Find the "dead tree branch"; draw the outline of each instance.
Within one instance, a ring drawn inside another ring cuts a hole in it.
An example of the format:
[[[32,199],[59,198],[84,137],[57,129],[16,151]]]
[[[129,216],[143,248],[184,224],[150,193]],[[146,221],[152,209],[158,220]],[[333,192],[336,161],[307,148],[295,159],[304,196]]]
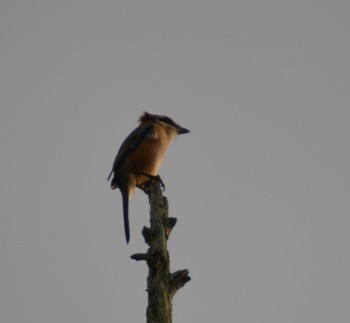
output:
[[[177,219],[168,217],[168,205],[167,198],[163,197],[160,185],[157,181],[148,187],[148,192],[150,207],[150,228],[144,227],[142,231],[145,241],[149,246],[147,253],[138,253],[131,256],[131,258],[138,261],[145,260],[149,268],[149,272],[147,280],[148,303],[147,312],[147,323],[172,323],[172,299],[176,292],[190,280],[189,273],[187,269],[177,271],[170,274],[170,265],[169,254],[167,248],[167,241],[170,234],[176,223]]]

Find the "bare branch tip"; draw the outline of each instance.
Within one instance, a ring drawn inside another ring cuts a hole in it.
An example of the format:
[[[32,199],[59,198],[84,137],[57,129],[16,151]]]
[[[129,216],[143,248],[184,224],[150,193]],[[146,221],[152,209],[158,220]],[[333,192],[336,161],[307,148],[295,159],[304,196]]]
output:
[[[130,258],[137,261],[146,261],[147,259],[147,254],[143,253],[138,253],[131,255]]]

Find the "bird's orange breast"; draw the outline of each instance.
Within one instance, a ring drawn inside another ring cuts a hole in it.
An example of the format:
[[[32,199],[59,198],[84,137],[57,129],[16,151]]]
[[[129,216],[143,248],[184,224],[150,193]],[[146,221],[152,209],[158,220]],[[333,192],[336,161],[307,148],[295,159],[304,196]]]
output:
[[[162,127],[155,125],[153,135],[145,139],[141,145],[129,156],[128,161],[130,167],[136,178],[136,184],[143,186],[143,184],[150,180],[144,176],[137,175],[137,173],[144,173],[155,176],[158,175],[158,172],[163,162],[165,155],[167,149],[170,143],[169,139]]]
[[[141,172],[146,173],[152,175],[157,175],[159,169],[163,161],[166,152],[166,148],[159,140],[153,139],[146,139],[135,151],[128,159],[129,164],[133,172]]]

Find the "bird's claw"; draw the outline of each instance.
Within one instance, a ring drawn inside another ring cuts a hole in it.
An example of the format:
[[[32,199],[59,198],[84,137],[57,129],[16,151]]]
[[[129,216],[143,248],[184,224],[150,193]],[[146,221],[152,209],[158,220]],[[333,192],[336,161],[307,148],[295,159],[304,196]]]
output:
[[[142,187],[138,185],[136,186],[138,187],[147,193],[148,189],[149,186],[156,181],[158,181],[160,184],[162,191],[165,191],[165,185],[163,181],[159,175],[152,175],[145,173],[137,173],[139,174],[146,177],[150,179],[150,181]]]
[[[159,182],[163,192],[165,191],[165,185],[160,176],[158,175],[157,174],[156,179],[158,182]]]

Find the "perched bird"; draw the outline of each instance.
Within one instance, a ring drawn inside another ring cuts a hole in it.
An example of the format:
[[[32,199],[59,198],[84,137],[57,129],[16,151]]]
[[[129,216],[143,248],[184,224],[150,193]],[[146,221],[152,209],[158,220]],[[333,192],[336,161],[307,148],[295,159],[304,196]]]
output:
[[[155,115],[145,112],[139,119],[140,124],[124,141],[120,147],[107,180],[113,175],[111,183],[111,189],[119,188],[122,196],[125,234],[127,243],[129,242],[130,236],[128,212],[129,203],[129,196],[134,192],[135,186],[143,190],[145,190],[151,181],[158,180],[163,185],[158,173],[165,156],[166,150],[177,135],[189,133],[190,131],[180,126],[167,116]]]

